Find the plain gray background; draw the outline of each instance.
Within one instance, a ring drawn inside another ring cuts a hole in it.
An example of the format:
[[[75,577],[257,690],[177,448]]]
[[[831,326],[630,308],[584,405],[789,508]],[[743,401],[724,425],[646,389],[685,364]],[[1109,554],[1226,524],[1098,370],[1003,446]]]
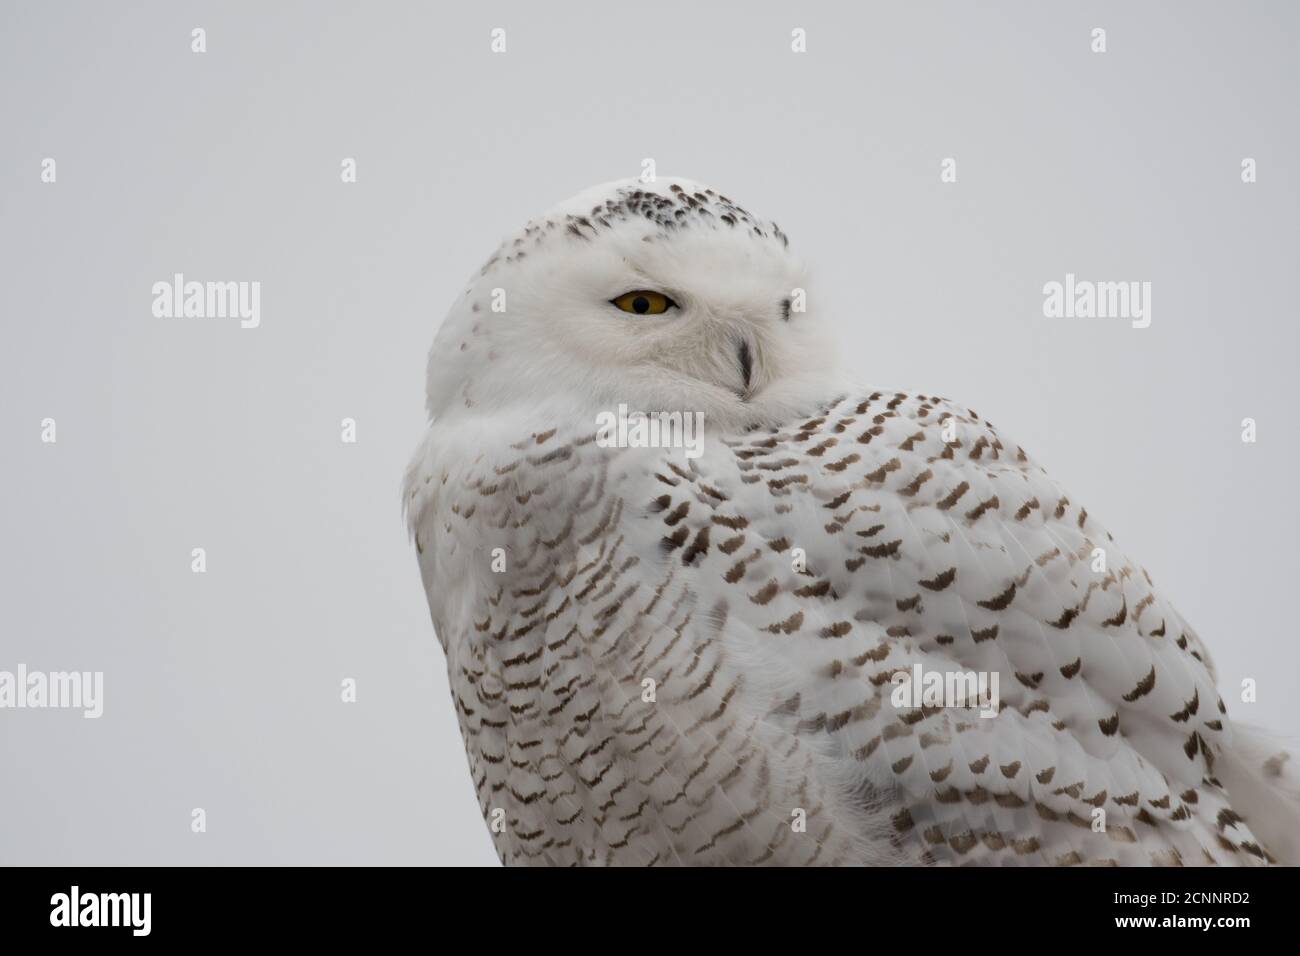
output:
[[[1232,715],[1294,734],[1300,672],[1295,620],[1298,452],[1294,404],[1300,61],[1295,52],[1300,13],[1295,3],[733,3],[420,5],[391,3],[4,3],[0,10],[0,252],[4,275],[0,386],[0,669],[104,670],[105,715],[96,722],[69,711],[0,711],[0,863],[492,863],[399,503],[400,473],[422,430],[424,355],[445,309],[504,234],[584,186],[638,173],[648,156],[662,175],[694,176],[781,225],[812,264],[852,365],[875,382],[947,395],[968,404],[1030,450],[1139,559],[1212,648]],[[1122,320],[1044,319],[1041,286],[1065,277],[1153,282],[1153,325],[1138,331]],[[151,285],[172,276],[262,282],[262,323],[153,317]],[[1258,680],[1258,704],[1236,702],[1243,677]],[[342,158],[356,157],[360,182],[340,183]],[[207,548],[208,573],[190,573],[191,548]],[[340,442],[340,418],[358,420],[358,443]],[[58,420],[58,444],[40,443],[42,418]],[[1090,53],[1091,28],[1107,29],[1108,53]],[[1241,443],[1240,420],[1258,419],[1259,442]],[[489,52],[491,28],[507,29],[507,53]],[[358,703],[340,703],[342,678],[358,680]],[[1257,159],[1259,182],[1241,183],[1241,158]],[[207,810],[208,833],[190,833],[191,808]],[[189,52],[193,27],[207,29],[208,53]],[[942,158],[957,159],[958,183],[940,183]],[[58,183],[40,182],[42,158],[57,159]],[[790,52],[793,28],[807,29],[808,53]]]

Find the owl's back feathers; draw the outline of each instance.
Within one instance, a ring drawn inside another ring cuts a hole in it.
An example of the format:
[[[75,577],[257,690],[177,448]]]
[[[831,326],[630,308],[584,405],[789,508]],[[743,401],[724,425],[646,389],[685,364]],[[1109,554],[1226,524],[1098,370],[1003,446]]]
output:
[[[1234,734],[1200,639],[1098,523],[1017,447],[971,412],[932,397],[880,391],[844,397],[785,427],[707,437],[703,456],[688,459],[680,449],[598,447],[593,429],[484,430],[432,433],[408,472],[406,502],[480,802],[504,861],[559,863],[1258,863],[1271,857],[1217,774]],[[989,716],[919,692],[931,680],[998,691]]]

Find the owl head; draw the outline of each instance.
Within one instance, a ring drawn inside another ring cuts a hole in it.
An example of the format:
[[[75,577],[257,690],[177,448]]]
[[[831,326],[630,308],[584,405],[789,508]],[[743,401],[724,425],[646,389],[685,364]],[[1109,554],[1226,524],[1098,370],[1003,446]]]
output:
[[[505,240],[469,284],[437,334],[428,363],[427,406],[435,423],[506,413],[526,419],[543,407],[549,419],[592,416],[620,405],[642,412],[693,412],[717,428],[740,428],[788,420],[837,390],[835,353],[823,336],[802,264],[791,252],[786,234],[773,222],[755,217],[722,193],[689,180],[661,178],[650,184],[635,178],[595,187],[557,206]]]

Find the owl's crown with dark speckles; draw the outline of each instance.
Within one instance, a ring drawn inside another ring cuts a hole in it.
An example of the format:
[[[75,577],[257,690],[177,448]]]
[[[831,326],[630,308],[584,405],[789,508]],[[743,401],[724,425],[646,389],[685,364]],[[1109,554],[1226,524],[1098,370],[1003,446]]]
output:
[[[668,181],[667,191],[657,190],[649,184],[635,180],[589,190],[543,217],[530,221],[518,235],[506,240],[482,268],[480,275],[486,275],[498,262],[510,263],[524,258],[555,234],[575,240],[591,241],[606,231],[612,231],[625,224],[645,222],[657,227],[657,236],[666,238],[682,230],[700,227],[741,230],[754,238],[779,241],[783,248],[789,245],[789,239],[776,223],[760,219],[715,190],[685,181]],[[571,211],[568,207],[601,189],[614,192],[612,196],[579,211]],[[654,234],[643,237],[653,242]]]

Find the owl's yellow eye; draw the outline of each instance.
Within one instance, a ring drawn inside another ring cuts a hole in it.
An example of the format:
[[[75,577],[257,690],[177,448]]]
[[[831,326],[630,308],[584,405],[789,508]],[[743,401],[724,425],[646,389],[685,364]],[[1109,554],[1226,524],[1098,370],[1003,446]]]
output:
[[[609,301],[622,311],[640,315],[656,315],[664,313],[670,308],[676,307],[676,303],[662,293],[644,290],[635,290],[623,294]]]

